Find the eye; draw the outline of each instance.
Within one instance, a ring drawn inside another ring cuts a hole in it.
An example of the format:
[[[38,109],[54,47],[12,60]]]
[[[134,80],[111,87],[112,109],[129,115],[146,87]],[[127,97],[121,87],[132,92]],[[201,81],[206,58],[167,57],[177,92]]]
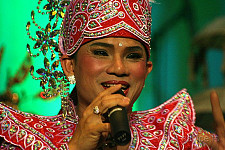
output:
[[[138,53],[131,53],[127,55],[127,58],[132,59],[138,59],[142,58],[142,55]]]
[[[104,50],[95,50],[93,51],[94,55],[103,56],[108,56],[108,53]]]

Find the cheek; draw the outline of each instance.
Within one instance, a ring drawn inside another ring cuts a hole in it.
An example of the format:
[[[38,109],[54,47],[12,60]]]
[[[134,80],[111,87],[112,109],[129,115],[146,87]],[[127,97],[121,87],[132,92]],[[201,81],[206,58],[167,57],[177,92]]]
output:
[[[80,61],[79,70],[87,75],[92,76],[98,74],[103,70],[103,66],[102,62],[92,57],[88,56],[83,56],[81,60],[80,59],[79,63]]]
[[[134,64],[130,66],[132,75],[137,79],[145,79],[147,69],[146,71],[146,62],[144,61],[142,62],[134,63]]]

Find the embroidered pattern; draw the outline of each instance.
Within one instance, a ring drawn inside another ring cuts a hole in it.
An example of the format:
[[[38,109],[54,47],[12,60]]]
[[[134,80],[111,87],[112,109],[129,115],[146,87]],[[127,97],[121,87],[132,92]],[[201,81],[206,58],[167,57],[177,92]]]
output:
[[[195,119],[195,114],[192,101],[189,95],[186,90],[182,90],[169,100],[163,104],[153,109],[145,111],[135,112],[131,115],[130,120],[132,135],[133,136],[129,150],[153,150],[155,149],[160,150],[169,149],[167,150],[184,149],[200,149],[209,150],[208,146],[202,143],[198,142],[197,137],[197,131],[194,125]]]
[[[5,141],[10,141],[11,144],[21,147],[23,149],[36,149],[34,150],[43,149],[68,149],[67,144],[73,135],[74,129],[78,121],[79,120],[75,117],[69,120],[65,120],[63,116],[61,115],[56,116],[52,117],[48,117],[40,116],[22,112],[11,108],[3,104],[0,104],[0,136],[4,137]],[[1,149],[5,149],[10,148],[12,149],[12,145],[10,146],[5,143],[1,145]]]
[[[141,40],[150,47],[151,21],[151,11],[150,2],[147,0],[106,0],[102,1],[96,0],[87,0],[81,1],[71,1],[69,6],[67,7],[67,11],[64,20],[61,36],[59,40],[59,44],[61,48],[61,52],[64,54],[71,55],[75,53],[82,43],[84,39],[87,40],[91,38],[100,38],[123,30],[126,32],[118,33],[118,36],[126,36],[126,33],[130,32],[129,33]]]
[[[192,101],[186,90],[182,90],[169,100],[163,104],[151,110],[134,112],[130,115],[130,127],[132,135],[132,139],[128,150],[158,150],[195,149],[208,150],[211,148],[197,140],[197,136],[198,132],[203,130],[194,126],[195,118],[195,114]],[[74,107],[70,107],[73,111],[69,120],[64,120],[62,115],[51,117],[44,117],[21,112],[13,109],[3,104],[0,104],[0,136],[4,138],[6,141],[10,141],[11,145],[4,143],[2,144],[1,149],[20,149],[19,146],[23,149],[40,149],[44,150],[57,149],[68,149],[67,144],[71,138],[78,122],[78,118],[76,115]]]

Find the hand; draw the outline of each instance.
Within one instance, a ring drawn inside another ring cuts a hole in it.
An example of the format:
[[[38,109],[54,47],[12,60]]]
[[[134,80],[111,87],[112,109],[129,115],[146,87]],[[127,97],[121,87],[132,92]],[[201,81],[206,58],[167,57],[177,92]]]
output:
[[[218,139],[217,139],[210,134],[204,132],[204,134],[200,132],[198,136],[198,139],[202,139],[203,143],[204,142],[211,147],[212,147],[213,150],[225,150],[225,125],[224,118],[220,104],[218,96],[216,92],[214,91],[212,91],[210,95],[211,105],[212,107],[212,111],[215,123],[216,123],[216,134],[218,135]]]
[[[98,105],[101,114],[107,112],[108,108],[118,105],[125,107],[129,105],[129,98],[123,96],[119,94],[112,94],[119,90],[121,87],[121,85],[117,85],[107,89],[100,93],[84,111],[81,118],[80,119],[73,136],[70,142],[69,143],[69,149],[72,150],[89,150],[96,149],[99,143],[102,138],[103,137],[107,136],[111,129],[110,128],[110,124],[108,123],[103,123],[102,121],[102,117],[99,113],[99,115],[93,113],[93,108]]]

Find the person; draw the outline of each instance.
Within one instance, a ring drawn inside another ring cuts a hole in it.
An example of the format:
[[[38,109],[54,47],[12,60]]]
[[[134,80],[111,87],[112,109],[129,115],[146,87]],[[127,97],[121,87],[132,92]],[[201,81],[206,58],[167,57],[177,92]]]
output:
[[[212,91],[211,98],[213,112],[217,126],[217,135],[209,133],[194,125],[195,119],[195,114],[191,98],[184,88],[169,100],[163,104],[153,109],[142,111],[132,112],[132,106],[139,96],[145,83],[145,79],[152,69],[152,63],[149,59],[150,55],[151,7],[148,0],[123,0],[113,1],[107,0],[93,1],[73,0],[67,8],[66,14],[63,21],[62,33],[59,38],[59,46],[62,54],[61,63],[64,72],[71,84],[77,82],[75,87],[67,100],[71,99],[75,102],[67,101],[66,112],[56,116],[46,117],[22,112],[11,108],[2,103],[0,107],[1,116],[0,119],[1,125],[0,136],[4,138],[1,149],[69,149],[74,150],[109,149],[116,149],[120,150],[127,149],[202,149],[217,149],[221,150],[225,148],[225,136],[224,121],[217,94]],[[129,144],[123,145],[116,145],[111,135],[111,127],[109,123],[105,121],[104,114],[111,108],[118,105],[126,108],[132,138]],[[121,89],[126,96],[114,93]]]

